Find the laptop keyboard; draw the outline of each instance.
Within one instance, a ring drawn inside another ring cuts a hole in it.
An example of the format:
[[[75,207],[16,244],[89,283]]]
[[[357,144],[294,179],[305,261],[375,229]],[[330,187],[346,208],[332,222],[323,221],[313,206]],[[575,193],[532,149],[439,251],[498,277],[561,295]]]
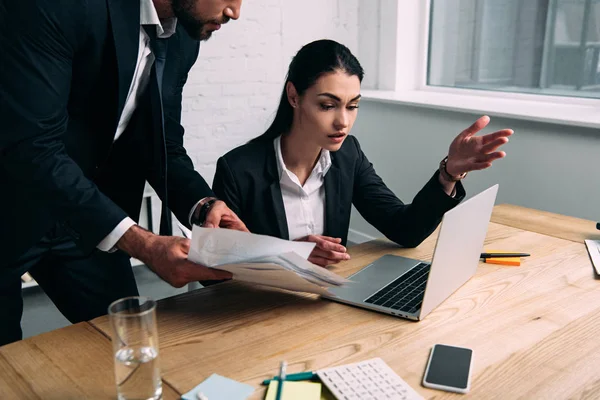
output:
[[[385,307],[409,313],[413,313],[420,309],[423,300],[425,288],[431,264],[427,263],[419,263],[410,270],[365,300],[366,303]]]

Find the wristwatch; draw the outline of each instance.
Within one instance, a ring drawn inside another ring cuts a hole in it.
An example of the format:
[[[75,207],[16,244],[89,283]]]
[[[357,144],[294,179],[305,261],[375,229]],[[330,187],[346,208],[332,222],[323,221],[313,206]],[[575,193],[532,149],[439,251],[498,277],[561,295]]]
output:
[[[212,207],[214,203],[218,201],[218,198],[209,198],[194,213],[192,219],[191,223],[199,226],[203,226],[209,211]]]
[[[446,168],[448,159],[448,155],[440,162],[439,167],[439,171],[443,178],[448,181],[452,182],[456,182],[461,180],[465,178],[467,176],[467,172],[465,172],[459,175],[455,176],[448,173]]]

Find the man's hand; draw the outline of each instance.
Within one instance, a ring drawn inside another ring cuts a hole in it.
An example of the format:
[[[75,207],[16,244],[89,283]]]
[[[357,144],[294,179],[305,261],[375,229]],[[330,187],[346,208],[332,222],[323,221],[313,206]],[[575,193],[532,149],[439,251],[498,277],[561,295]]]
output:
[[[179,288],[193,281],[230,279],[233,275],[229,272],[209,268],[193,263],[187,259],[190,246],[190,239],[173,236],[158,236],[134,224],[117,243],[117,247],[143,262],[162,279],[173,286]]]
[[[319,235],[310,235],[296,240],[299,241],[312,242],[317,244],[309,256],[308,260],[314,264],[324,267],[338,263],[350,259],[350,255],[346,253],[346,249],[341,243],[341,238],[335,238]]]
[[[210,208],[204,222],[203,227],[210,228],[217,228],[217,227],[242,231],[249,232],[249,231],[245,225],[237,215],[221,200],[217,200]],[[203,204],[198,204],[198,210],[202,205]]]

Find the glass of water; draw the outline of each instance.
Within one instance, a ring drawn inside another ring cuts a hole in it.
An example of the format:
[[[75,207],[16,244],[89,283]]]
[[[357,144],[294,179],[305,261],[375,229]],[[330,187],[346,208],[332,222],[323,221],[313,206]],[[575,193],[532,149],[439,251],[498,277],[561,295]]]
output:
[[[147,297],[128,297],[113,302],[109,307],[109,317],[112,329],[112,339],[115,361],[115,374],[118,396],[118,400],[141,400],[160,399],[162,395],[162,389],[159,362],[158,337],[156,325],[156,302]]]

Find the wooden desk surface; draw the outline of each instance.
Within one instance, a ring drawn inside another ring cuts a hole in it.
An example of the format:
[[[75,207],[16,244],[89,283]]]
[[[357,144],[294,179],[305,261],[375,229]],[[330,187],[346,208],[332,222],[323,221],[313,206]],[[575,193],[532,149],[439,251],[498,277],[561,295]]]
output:
[[[0,400],[15,399],[65,400],[72,399],[116,399],[116,391],[112,351],[112,346],[109,339],[88,323],[79,323],[8,345],[0,347]],[[167,385],[163,385],[164,399],[179,399],[179,395]]]
[[[575,236],[577,228],[565,229],[573,220],[553,216],[559,234],[548,235],[511,227],[509,223],[521,224],[522,217],[510,219],[511,213],[505,206],[498,206],[488,232],[485,246],[532,253],[519,268],[481,264],[475,276],[421,322],[413,322],[320,299],[315,296],[252,287],[230,282],[159,301],[158,321],[162,374],[170,397],[187,392],[214,372],[256,386],[253,399],[262,398],[264,391],[258,383],[277,372],[279,361],[287,359],[289,373],[381,357],[414,388],[427,398],[448,398],[461,396],[422,388],[420,384],[430,348],[437,342],[474,348],[474,365],[471,396],[479,398],[540,398],[597,397],[600,392],[597,370],[600,360],[600,343],[594,339],[600,329],[600,291],[584,246]],[[96,398],[114,397],[113,369],[109,340],[84,323],[0,348],[0,398],[22,397],[65,398],[85,397]],[[397,254],[426,260],[431,258],[435,241],[436,233],[416,249],[401,249],[386,241],[374,241],[349,249],[353,259],[332,269],[342,275],[349,275],[383,254]],[[98,330],[108,333],[107,317],[90,321]],[[536,223],[533,230],[549,229],[547,225]],[[51,372],[42,375],[40,368]]]
[[[600,330],[600,291],[583,244],[492,223],[486,240],[489,247],[531,252],[532,256],[526,259],[520,268],[481,264],[476,275],[422,322],[413,322],[320,299],[311,295],[299,295],[276,290],[260,289],[232,282],[163,300],[160,304],[158,320],[163,378],[179,392],[183,394],[214,372],[253,385],[258,389],[252,398],[262,398],[263,392],[259,382],[276,373],[279,362],[285,358],[289,364],[288,372],[312,370],[380,356],[414,388],[426,397],[445,398],[453,395],[423,388],[420,384],[430,348],[438,342],[473,348],[475,356],[471,396],[483,398],[530,398],[567,397],[599,389],[595,364],[600,361],[600,342],[593,339]],[[370,242],[350,249],[353,259],[333,270],[347,276],[384,254],[392,253],[426,260],[431,258],[434,241],[433,236],[416,249],[401,249],[385,241]],[[108,331],[107,318],[101,318],[91,322],[101,330]]]
[[[600,231],[596,229],[596,222],[578,218],[512,205],[507,204],[503,204],[494,207],[494,209],[491,221],[497,223],[547,235],[581,243],[586,239],[600,240]]]

